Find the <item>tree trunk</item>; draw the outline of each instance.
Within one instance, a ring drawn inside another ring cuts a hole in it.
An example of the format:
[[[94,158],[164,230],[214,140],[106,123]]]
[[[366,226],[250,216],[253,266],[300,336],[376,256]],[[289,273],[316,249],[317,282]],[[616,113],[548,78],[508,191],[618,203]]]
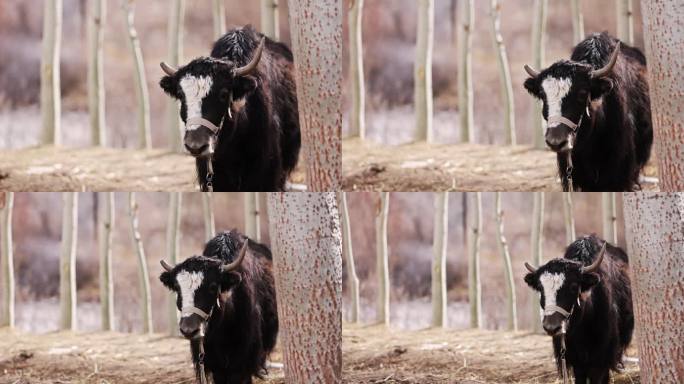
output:
[[[114,192],[105,192],[102,201],[105,203],[98,206],[101,208],[98,217],[98,236],[100,260],[100,273],[99,277],[100,285],[101,323],[102,330],[111,331],[115,329],[114,320],[114,289],[112,263],[112,251],[114,216]]]
[[[92,146],[106,146],[105,98],[104,77],[104,34],[106,19],[106,0],[89,0],[88,35],[89,46],[88,63],[88,99],[91,134]]]
[[[184,17],[185,11],[185,0],[171,0],[168,27],[168,52],[167,61],[171,66],[178,67],[182,60],[183,54]],[[166,104],[167,122],[169,129],[169,146],[171,151],[176,152],[182,152],[182,141],[181,139],[183,135],[179,115],[179,103],[171,98],[167,98]]]
[[[603,238],[615,245],[617,244],[617,221],[616,196],[614,192],[602,192],[602,216]]]
[[[151,292],[147,262],[139,228],[138,211],[138,205],[136,201],[134,192],[129,192],[129,213],[133,243],[138,258],[139,274],[141,297],[141,310],[143,321],[143,332],[149,334],[153,333],[152,305]]]
[[[470,312],[470,328],[482,328],[482,311],[481,292],[480,269],[480,249],[481,235],[483,226],[482,221],[482,205],[481,192],[468,193],[468,205],[473,208],[470,209],[469,228],[467,242],[469,258],[468,261],[468,285]]]
[[[542,265],[543,251],[543,240],[544,218],[544,192],[534,192],[533,199],[533,219],[531,235],[532,257],[531,264],[535,267]],[[535,300],[533,295],[533,299],[530,299],[532,311],[532,331],[535,333],[540,333],[542,329],[541,327],[540,308],[538,300]]]
[[[261,32],[272,39],[278,41],[279,39],[279,23],[278,0],[261,0]]]
[[[214,38],[218,39],[223,36],[226,32],[226,14],[224,0],[213,0],[213,8],[212,10],[214,34]],[[262,27],[262,32],[264,31]]]
[[[362,32],[363,8],[364,0],[351,0],[352,4],[349,11],[349,22],[350,68],[352,108],[350,119],[350,136],[365,139],[365,94]]]
[[[433,247],[432,271],[431,275],[432,327],[447,327],[447,295],[446,272],[447,249],[448,235],[448,192],[435,193],[434,210],[434,224]]]
[[[504,232],[504,212],[502,208],[501,193],[497,191],[495,204],[496,214],[498,247],[503,259],[504,265],[506,283],[507,305],[507,311],[508,315],[507,328],[510,331],[518,331],[517,312],[517,304],[515,288],[515,282],[513,274],[511,259],[507,241]]]
[[[571,243],[576,239],[576,235],[574,213],[572,195],[570,192],[562,192],[563,203],[564,221],[565,225],[566,241],[567,245]]]
[[[260,215],[259,198],[257,192],[243,192],[244,206],[245,234],[248,237],[257,241],[260,241]]]
[[[74,192],[66,192],[62,193],[63,205],[62,233],[60,259],[60,330],[77,330],[76,304],[77,302],[76,289],[76,270],[75,266],[78,234],[78,193]]]
[[[306,180],[309,191],[333,191],[339,189],[341,174],[341,129],[342,121],[341,106],[342,82],[342,0],[292,0],[288,2],[290,17],[290,26],[295,62],[299,117],[302,130],[302,151],[304,155],[306,167]]]
[[[389,192],[380,192],[379,200],[377,206],[375,223],[376,235],[376,263],[377,285],[378,293],[376,307],[376,322],[380,324],[389,325],[390,321],[390,285],[388,255],[387,230],[389,206]]]
[[[282,348],[285,371],[285,382],[298,383],[342,383],[342,258],[342,245],[339,218],[334,193],[269,193],[268,206],[270,230],[274,252],[274,266],[280,327],[288,332],[282,332],[279,342]]]
[[[548,0],[534,0],[534,10],[532,34],[532,51],[533,55],[532,62],[532,66],[540,71],[544,66],[544,55],[546,36],[546,32],[547,10]],[[534,147],[540,149],[545,149],[544,128],[544,124],[542,114],[542,105],[541,101],[534,101],[534,106],[532,110],[532,120],[534,143]]]
[[[681,132],[684,125],[684,88],[684,78],[681,74],[681,59],[684,55],[684,34],[681,27],[684,19],[684,9],[681,5],[681,1],[672,0],[664,1],[642,0],[641,5],[644,18],[644,36],[648,66],[653,126],[657,145],[659,177],[661,191],[684,191],[684,137]]]
[[[573,27],[573,44],[576,45],[583,40],[585,36],[584,29],[584,21],[582,12],[581,1],[579,0],[571,0],[572,25]]]
[[[358,323],[360,319],[359,280],[357,276],[356,271],[353,253],[350,223],[346,196],[346,192],[338,192],[338,204],[341,208],[341,212],[340,219],[342,228],[343,240],[343,253],[347,271],[347,280],[350,291],[350,303],[351,311],[350,322],[354,323]]]
[[[171,192],[169,198],[169,207],[166,238],[167,246],[167,261],[173,265],[177,264],[179,260],[180,243],[181,233],[181,220],[182,192]],[[169,334],[175,337],[179,333],[177,325],[179,320],[175,294],[169,293],[167,306],[168,308],[168,315]]]
[[[632,0],[616,0],[617,20],[617,38],[630,45],[634,45],[634,36],[633,13],[633,7]]]
[[[507,54],[500,28],[501,20],[500,16],[501,6],[499,0],[490,0],[490,14],[492,22],[492,27],[494,42],[494,47],[496,51],[498,60],[500,76],[500,80],[502,91],[502,96],[504,107],[504,122],[506,138],[506,144],[511,145],[516,145],[515,118],[515,113],[514,100],[510,70]]]
[[[414,98],[416,122],[415,134],[414,137],[416,141],[421,141],[432,142],[433,136],[432,128],[433,116],[432,62],[434,39],[434,0],[418,0],[418,17],[417,32],[416,59],[414,67]]]
[[[138,35],[134,25],[135,7],[135,0],[123,0],[122,5],[125,15],[127,30],[135,68],[134,73],[135,88],[138,105],[138,115],[139,149],[152,149],[150,121],[150,108],[149,93],[141,47]]]
[[[459,61],[458,76],[458,97],[461,131],[461,141],[464,143],[470,143],[475,141],[474,132],[473,98],[472,63],[472,32],[474,28],[474,0],[460,0],[461,6],[460,10],[461,16],[458,40]]]
[[[216,235],[215,220],[213,210],[213,197],[212,192],[205,192],[201,194],[205,234],[205,240],[207,241],[212,239]]]
[[[41,142],[45,145],[61,145],[61,103],[60,80],[60,62],[62,27],[62,0],[44,0],[43,31],[41,66],[41,80],[40,107],[42,118],[42,135]]]
[[[1,192],[0,197],[3,201],[4,205],[0,211],[0,243],[1,247],[0,252],[0,273],[2,276],[3,285],[2,304],[2,309],[0,313],[0,327],[5,327],[14,328],[15,322],[15,282],[14,275],[12,227],[12,216],[14,196],[14,192]]]
[[[680,193],[663,193],[642,192],[623,194],[625,220],[628,242],[631,243],[630,265],[634,306],[635,322],[637,328],[640,372],[642,382],[651,383],[680,383],[684,381],[684,339],[681,326],[684,321],[684,284],[682,284],[682,274],[684,270],[684,251],[682,235],[684,231],[684,195]]]

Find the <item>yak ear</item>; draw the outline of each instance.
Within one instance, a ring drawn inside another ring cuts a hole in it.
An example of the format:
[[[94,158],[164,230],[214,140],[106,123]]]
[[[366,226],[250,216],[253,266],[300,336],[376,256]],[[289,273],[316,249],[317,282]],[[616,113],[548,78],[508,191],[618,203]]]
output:
[[[233,86],[233,95],[235,100],[237,100],[248,96],[255,91],[258,86],[257,79],[252,76],[248,75],[237,78]]]
[[[162,77],[159,84],[160,86],[166,94],[176,99],[180,99],[179,84],[177,78],[174,76],[167,76]]]
[[[175,290],[175,286],[171,273],[167,271],[166,271],[161,274],[159,278],[162,283],[170,290],[174,291]]]
[[[596,273],[583,273],[581,279],[581,291],[584,292],[588,291],[593,287],[600,282],[600,276]]]
[[[525,275],[524,280],[529,287],[535,290],[538,290],[538,282],[536,277],[535,274],[530,272]]]
[[[227,272],[221,272],[221,290],[224,291],[228,290],[241,283],[242,281],[242,276],[239,272],[235,271],[231,271]]]
[[[538,79],[530,77],[525,80],[524,85],[523,83],[524,87],[528,92],[528,93],[536,98],[541,99],[541,93],[539,85]]]
[[[614,83],[612,79],[607,77],[602,78],[591,79],[591,99],[595,100],[610,92],[614,88]]]

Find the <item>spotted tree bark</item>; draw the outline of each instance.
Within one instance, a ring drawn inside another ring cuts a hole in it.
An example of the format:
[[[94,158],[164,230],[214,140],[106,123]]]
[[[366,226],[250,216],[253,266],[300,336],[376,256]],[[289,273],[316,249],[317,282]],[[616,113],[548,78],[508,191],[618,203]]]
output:
[[[544,201],[545,199],[544,192],[534,192],[533,199],[533,218],[531,234],[531,244],[532,248],[531,265],[537,267],[542,264],[543,252],[543,248],[544,212]],[[538,300],[533,296],[531,303],[531,311],[532,315],[531,319],[532,323],[532,331],[536,333],[542,332],[540,313],[540,308]]]
[[[390,282],[388,260],[387,230],[389,206],[389,192],[380,192],[379,200],[377,206],[375,222],[376,244],[376,270],[378,291],[377,295],[376,310],[376,322],[380,324],[389,325],[390,321]]]
[[[473,86],[472,71],[472,44],[473,38],[472,33],[474,26],[474,0],[460,0],[460,20],[458,36],[459,63],[458,74],[458,93],[461,135],[461,141],[465,143],[474,142]]]
[[[507,300],[507,311],[508,315],[507,324],[507,329],[511,331],[517,331],[518,327],[517,316],[517,302],[515,288],[515,282],[513,273],[510,253],[504,231],[504,212],[502,206],[501,193],[497,191],[495,204],[496,214],[498,244],[499,252],[501,253],[504,264]]]
[[[288,2],[291,35],[294,52],[300,125],[302,130],[302,152],[305,158],[306,168],[306,180],[309,191],[334,191],[339,189],[341,173],[341,134],[342,116],[341,112],[342,78],[342,0],[292,0]]]
[[[357,276],[356,271],[353,253],[351,233],[351,227],[346,196],[346,192],[338,192],[338,202],[341,212],[340,219],[342,227],[343,239],[343,254],[347,272],[347,282],[350,292],[350,323],[359,323],[360,319],[359,280]]]
[[[131,234],[138,261],[140,286],[140,293],[141,310],[143,321],[143,333],[153,333],[152,304],[148,266],[141,235],[139,228],[139,222],[138,213],[139,207],[135,198],[135,192],[129,192],[129,215],[131,227]]]
[[[170,4],[169,19],[167,29],[168,49],[167,63],[174,67],[178,67],[183,57],[183,42],[184,26],[185,0],[170,0]],[[169,146],[171,151],[178,152],[182,152],[182,132],[179,115],[179,105],[177,101],[167,97],[166,106],[167,121],[169,132]]]
[[[14,197],[14,192],[0,192],[0,272],[3,281],[2,290],[2,307],[0,313],[0,327],[6,327],[13,328],[15,320],[15,282],[14,275],[12,227],[12,217]]]
[[[446,269],[448,230],[448,192],[435,193],[434,200],[434,217],[433,252],[431,278],[432,325],[434,327],[447,327],[447,304]]]
[[[546,36],[546,27],[548,0],[534,0],[533,22],[532,35],[532,66],[540,71],[544,66],[544,55]],[[542,102],[535,100],[532,112],[532,120],[534,143],[535,148],[541,149],[545,148],[544,131],[544,127],[542,113]]]
[[[74,192],[64,192],[62,195],[62,233],[60,257],[60,329],[65,330],[77,330],[76,304],[76,270],[75,266],[78,232],[78,193]]]
[[[365,91],[364,76],[363,53],[362,26],[364,0],[351,0],[351,4],[348,15],[349,24],[350,68],[352,107],[350,119],[350,136],[365,139]]]
[[[279,0],[261,0],[261,32],[267,36],[274,40],[279,40],[279,11],[278,13]]]
[[[179,259],[181,231],[180,229],[181,223],[182,192],[171,192],[169,195],[169,206],[166,237],[167,247],[167,261],[172,265],[178,264]],[[169,335],[178,335],[179,332],[177,324],[179,320],[175,294],[169,292],[167,306],[167,314],[169,330]]]
[[[88,57],[88,100],[91,134],[91,141],[94,146],[106,146],[105,105],[104,68],[104,28],[106,17],[106,0],[89,0],[88,31],[89,50]]]
[[[495,50],[496,50],[500,75],[501,90],[504,108],[504,123],[506,139],[506,144],[511,145],[515,145],[517,141],[515,127],[515,111],[513,91],[510,70],[507,53],[501,32],[501,4],[499,0],[490,0],[490,15],[492,23],[492,30]]]
[[[114,216],[114,192],[99,193],[103,204],[99,205],[100,209],[98,216],[98,235],[100,262],[99,276],[100,282],[101,325],[102,330],[110,331],[114,329],[114,289],[112,263],[112,251]]]
[[[682,57],[684,57],[684,31],[682,27],[684,20],[684,8],[679,0],[656,1],[652,0],[642,0],[641,4],[644,21],[644,35],[648,68],[653,125],[657,147],[660,188],[664,191],[684,191],[684,107],[684,76],[682,76]]]
[[[414,67],[414,99],[416,122],[414,139],[418,141],[423,141],[432,142],[433,114],[432,62],[434,39],[434,0],[417,0],[418,10],[417,38],[416,47],[416,57]]]
[[[664,193],[641,192],[623,194],[626,233],[630,248],[630,265],[635,317],[635,323],[637,328],[640,372],[642,381],[648,383],[684,383],[684,330],[681,326],[684,320],[684,193]]]
[[[280,342],[283,352],[286,382],[299,383],[342,383],[342,352],[341,348],[342,312],[341,293],[342,279],[342,239],[335,193],[269,193],[268,198],[269,223],[274,255],[274,266],[280,328]]]
[[[60,80],[60,63],[63,9],[62,0],[45,0],[44,4],[41,67],[41,78],[40,107],[42,119],[42,144],[61,145],[61,103]]]

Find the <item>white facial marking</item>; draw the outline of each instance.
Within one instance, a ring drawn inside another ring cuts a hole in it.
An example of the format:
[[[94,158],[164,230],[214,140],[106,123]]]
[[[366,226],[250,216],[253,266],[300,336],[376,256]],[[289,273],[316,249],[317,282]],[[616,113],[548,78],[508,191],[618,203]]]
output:
[[[542,87],[545,93],[548,110],[548,116],[562,116],[562,110],[561,108],[563,99],[566,97],[570,90],[572,85],[572,80],[569,78],[558,79],[553,77],[548,77],[542,81]]]
[[[539,279],[543,289],[545,298],[545,307],[552,306],[556,306],[557,292],[563,285],[565,277],[564,274],[554,274],[547,272],[541,274]]]
[[[213,82],[212,78],[207,76],[197,77],[190,75],[186,75],[181,79],[180,84],[184,94],[188,119],[197,117],[202,118],[202,101],[210,92]],[[186,130],[191,130],[196,129],[200,126],[196,124],[186,125]]]
[[[203,272],[192,272],[182,271],[177,274],[176,279],[180,288],[181,295],[182,299],[182,303],[181,303],[183,307],[190,307],[194,306],[194,299],[195,291],[201,286],[203,279]]]

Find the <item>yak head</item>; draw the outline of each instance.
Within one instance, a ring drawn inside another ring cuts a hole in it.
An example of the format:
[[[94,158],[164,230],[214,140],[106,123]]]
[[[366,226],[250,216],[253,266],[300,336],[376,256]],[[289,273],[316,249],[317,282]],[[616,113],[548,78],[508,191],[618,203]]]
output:
[[[577,132],[582,123],[582,119],[590,119],[590,102],[599,98],[612,89],[613,81],[608,77],[612,72],[620,51],[620,43],[618,42],[608,62],[603,68],[593,69],[589,64],[565,60],[558,61],[543,71],[538,71],[525,64],[525,69],[530,77],[524,82],[524,86],[531,95],[543,102],[542,114],[547,123],[545,135],[545,140],[549,148],[558,153],[572,150]]]
[[[216,258],[201,256],[192,256],[176,266],[171,266],[162,259],[161,264],[165,270],[160,276],[161,282],[170,290],[176,293],[177,297],[176,304],[181,313],[179,325],[181,334],[190,340],[204,337],[207,323],[215,307],[223,305],[229,300],[233,288],[242,282],[241,265],[248,250],[248,240],[245,240],[237,256],[232,262],[228,263]]]
[[[239,111],[244,105],[244,101],[258,86],[257,78],[252,75],[256,71],[261,58],[266,40],[262,38],[249,63],[239,68],[234,62],[210,57],[197,58],[186,65],[177,69],[167,64],[162,62],[161,66],[166,75],[160,81],[161,88],[170,96],[180,101],[180,116],[185,124],[184,137],[184,146],[191,155],[197,158],[210,157],[215,150],[220,130],[233,121],[233,115]]]
[[[599,268],[604,256],[606,248],[605,242],[591,265],[583,266],[580,262],[563,258],[557,258],[550,261],[536,269],[526,262],[525,266],[529,272],[524,279],[528,286],[540,293],[540,305],[543,311],[543,317],[542,324],[545,331],[552,336],[565,332],[568,321],[576,306],[586,299],[591,289],[601,280],[596,272]]]

